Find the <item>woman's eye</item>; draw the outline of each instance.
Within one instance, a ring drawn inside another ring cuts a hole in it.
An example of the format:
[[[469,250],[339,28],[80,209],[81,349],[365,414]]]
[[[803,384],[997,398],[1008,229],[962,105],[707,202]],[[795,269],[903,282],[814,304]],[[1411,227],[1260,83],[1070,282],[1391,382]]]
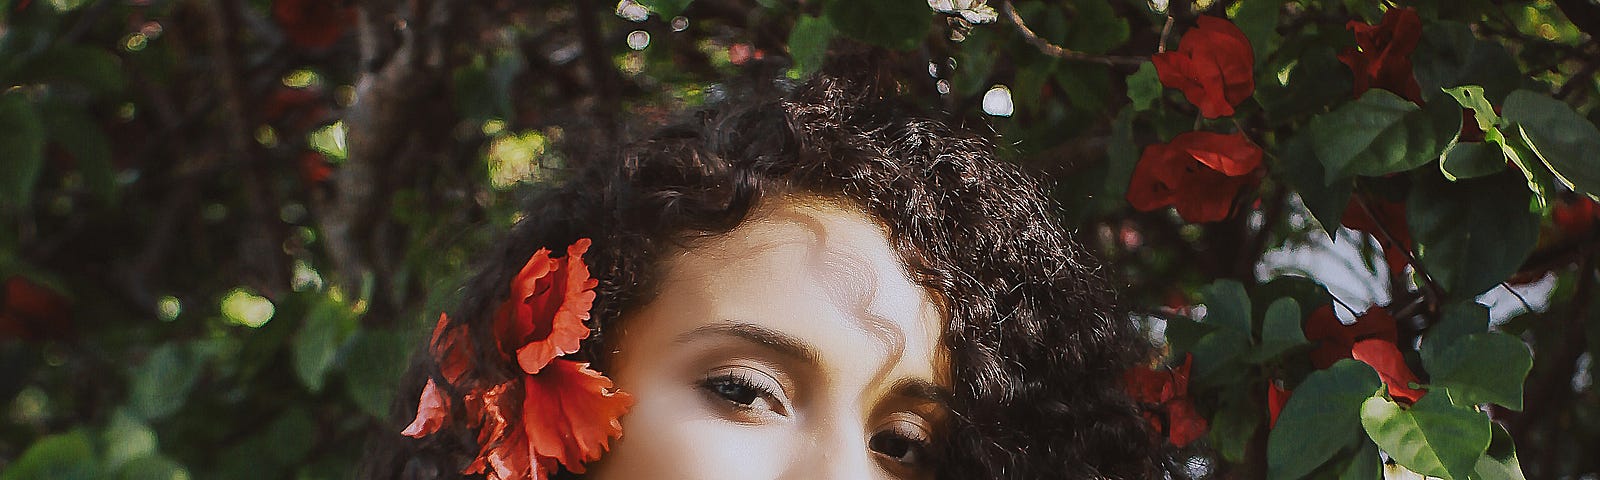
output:
[[[749,406],[759,399],[762,392],[750,386],[731,381],[713,381],[707,386],[715,394],[733,403],[745,406]]]
[[[919,465],[924,459],[925,451],[928,443],[924,440],[909,437],[903,434],[891,431],[883,431],[872,435],[868,446],[870,450],[902,464],[909,465]]]
[[[780,387],[770,384],[776,381],[764,382],[752,373],[739,371],[717,375],[703,381],[701,388],[716,398],[725,401],[737,410],[745,412],[743,415],[766,412],[787,416],[787,411],[780,399]]]

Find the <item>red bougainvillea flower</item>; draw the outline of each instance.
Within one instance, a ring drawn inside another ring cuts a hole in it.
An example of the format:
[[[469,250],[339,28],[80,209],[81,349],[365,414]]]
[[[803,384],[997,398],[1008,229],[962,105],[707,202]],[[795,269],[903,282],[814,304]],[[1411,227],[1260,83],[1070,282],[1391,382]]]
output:
[[[291,43],[304,48],[326,48],[336,43],[346,29],[354,24],[357,10],[342,0],[274,0],[272,6],[273,16]]]
[[[468,427],[477,429],[480,452],[462,473],[483,474],[491,480],[546,479],[562,467],[574,473],[584,473],[584,463],[598,459],[608,448],[609,440],[621,436],[620,418],[634,403],[630,395],[617,390],[611,381],[582,363],[557,358],[575,352],[590,332],[583,322],[589,318],[597,284],[581,258],[592,242],[582,238],[567,249],[567,256],[552,259],[544,248],[534,254],[511,282],[510,295],[495,311],[492,326],[501,360],[516,367],[524,375],[491,386],[475,385],[467,376],[472,360],[465,328],[449,329],[447,317],[442,315],[430,344],[444,379],[463,391]],[[416,418],[403,434],[419,438],[442,429],[450,412],[449,398],[432,378],[423,388]]]
[[[1164,434],[1173,445],[1180,447],[1186,446],[1204,435],[1208,427],[1207,420],[1196,411],[1187,391],[1187,386],[1193,359],[1193,354],[1186,354],[1184,362],[1176,368],[1162,368],[1158,369],[1136,368],[1128,370],[1124,375],[1125,388],[1131,398],[1142,405],[1144,417],[1151,423],[1153,431]]]
[[[1169,143],[1148,145],[1144,150],[1134,172],[1127,194],[1130,204],[1143,212],[1173,205],[1185,221],[1194,223],[1218,221],[1227,218],[1240,191],[1259,180],[1253,174],[1261,164],[1262,151],[1241,133],[1225,134],[1198,131],[1180,134]]]
[[[307,184],[318,184],[327,181],[331,176],[333,172],[333,167],[322,153],[314,151],[309,151],[301,154],[298,160],[298,166],[299,174],[303,182]]]
[[[1386,11],[1379,25],[1371,25],[1358,21],[1350,21],[1346,27],[1354,33],[1357,47],[1344,50],[1338,54],[1338,59],[1353,71],[1353,95],[1358,97],[1371,88],[1384,89],[1417,103],[1421,102],[1420,88],[1413,73],[1413,66],[1410,56],[1418,44],[1421,34],[1421,21],[1414,9],[1408,8],[1392,8]]]
[[[1267,399],[1269,418],[1269,429],[1274,428],[1283,409],[1293,392],[1283,389],[1279,383],[1275,380],[1269,380],[1268,385]]]
[[[1197,26],[1187,31],[1181,39],[1177,50],[1157,54],[1152,59],[1161,83],[1168,87],[1179,89],[1189,101],[1199,107],[1201,114],[1209,119],[1232,115],[1235,106],[1250,96],[1254,90],[1253,67],[1253,51],[1246,37],[1238,27],[1223,18],[1201,15],[1197,20]]]
[[[71,329],[70,306],[66,299],[51,289],[33,282],[21,276],[11,276],[5,280],[0,299],[0,338],[20,338],[34,340],[67,336]]]
[[[1561,232],[1563,237],[1574,238],[1587,238],[1600,222],[1600,204],[1590,199],[1584,198],[1578,198],[1573,200],[1560,202],[1555,205],[1552,212],[1552,220],[1557,230]]]
[[[1327,368],[1340,359],[1352,358],[1351,351],[1357,341],[1368,339],[1378,339],[1385,340],[1392,344],[1396,342],[1398,337],[1395,319],[1387,310],[1379,306],[1373,306],[1364,314],[1358,317],[1352,325],[1345,325],[1337,318],[1331,306],[1325,305],[1311,313],[1304,332],[1308,341],[1320,343],[1309,355],[1314,366],[1319,369]]]
[[[1366,197],[1367,210],[1363,208],[1356,197],[1352,197],[1340,222],[1343,226],[1372,235],[1383,249],[1386,264],[1392,274],[1401,274],[1408,264],[1408,252],[1413,245],[1407,221],[1406,207],[1404,203]]]
[[[1427,391],[1410,387],[1410,383],[1420,383],[1419,379],[1411,370],[1393,341],[1377,338],[1371,338],[1357,341],[1351,350],[1352,358],[1367,364],[1376,370],[1385,384],[1391,397],[1413,404],[1424,395]]]

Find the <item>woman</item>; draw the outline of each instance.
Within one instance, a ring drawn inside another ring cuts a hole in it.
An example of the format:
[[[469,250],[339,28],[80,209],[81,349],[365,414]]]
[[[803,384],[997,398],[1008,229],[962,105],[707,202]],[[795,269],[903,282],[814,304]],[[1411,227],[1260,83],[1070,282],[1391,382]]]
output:
[[[1142,337],[1116,309],[1102,273],[1061,228],[1040,185],[994,157],[989,141],[930,119],[910,115],[845,79],[822,75],[779,101],[707,110],[609,158],[587,162],[568,182],[540,197],[440,326],[404,385],[398,410],[412,425],[370,451],[365,473],[369,478],[454,478],[464,471],[496,478],[584,473],[584,478],[739,479],[818,478],[1144,478],[1154,470],[1145,423],[1117,384],[1122,371],[1147,357]],[[559,397],[564,385],[585,385],[588,397]]]

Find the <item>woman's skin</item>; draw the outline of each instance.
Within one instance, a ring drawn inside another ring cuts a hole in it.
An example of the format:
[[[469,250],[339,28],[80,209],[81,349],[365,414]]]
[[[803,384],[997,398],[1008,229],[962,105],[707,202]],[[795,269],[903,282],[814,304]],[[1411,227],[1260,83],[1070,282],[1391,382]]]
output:
[[[608,375],[638,402],[622,420],[624,436],[590,470],[589,479],[891,479],[932,477],[926,444],[941,432],[950,382],[945,349],[938,339],[945,319],[927,290],[913,283],[881,226],[855,207],[812,197],[781,199],[759,209],[748,222],[724,235],[698,241],[665,261],[660,291],[654,300],[621,318],[622,332],[612,332],[613,362]]]

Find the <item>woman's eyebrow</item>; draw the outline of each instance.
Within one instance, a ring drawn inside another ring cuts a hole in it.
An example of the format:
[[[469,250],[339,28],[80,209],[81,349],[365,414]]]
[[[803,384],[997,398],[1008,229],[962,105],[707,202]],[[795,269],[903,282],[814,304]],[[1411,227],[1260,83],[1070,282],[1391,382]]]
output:
[[[776,330],[749,323],[722,323],[718,324],[703,326],[678,335],[674,343],[680,344],[689,343],[706,336],[724,336],[737,338],[772,350],[780,354],[798,359],[812,365],[821,365],[820,355],[806,343],[794,337]]]
[[[921,378],[905,378],[897,381],[888,389],[889,395],[934,403],[942,407],[948,408],[954,393],[950,389]]]

